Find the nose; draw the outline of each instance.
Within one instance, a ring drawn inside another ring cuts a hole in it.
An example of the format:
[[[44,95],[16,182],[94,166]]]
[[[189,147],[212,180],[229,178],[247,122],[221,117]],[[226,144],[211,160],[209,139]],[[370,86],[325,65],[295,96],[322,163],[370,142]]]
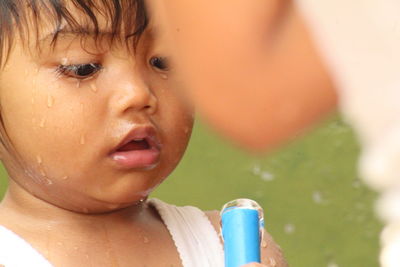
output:
[[[131,67],[116,77],[115,84],[112,86],[119,92],[115,95],[114,102],[113,100],[116,110],[119,112],[126,113],[130,111],[134,111],[146,113],[150,115],[155,113],[157,109],[157,101],[156,97],[149,86],[145,82],[141,77],[140,73],[134,71]]]

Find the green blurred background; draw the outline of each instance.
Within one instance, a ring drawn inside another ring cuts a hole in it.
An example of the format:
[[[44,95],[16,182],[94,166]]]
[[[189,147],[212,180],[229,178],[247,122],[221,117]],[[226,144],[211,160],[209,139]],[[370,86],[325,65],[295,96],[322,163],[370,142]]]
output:
[[[183,161],[173,174],[165,181],[153,195],[168,202],[180,205],[194,205],[206,210],[219,208],[227,201],[242,197],[251,198],[259,202],[264,208],[267,229],[281,246],[291,267],[367,267],[378,266],[378,236],[381,225],[373,214],[372,207],[375,195],[359,181],[356,170],[356,162],[359,151],[359,147],[350,128],[344,124],[340,118],[335,117],[305,136],[281,149],[263,157],[253,157],[223,141],[201,123],[196,124],[191,143]],[[5,172],[1,169],[0,196],[4,193],[6,187]]]

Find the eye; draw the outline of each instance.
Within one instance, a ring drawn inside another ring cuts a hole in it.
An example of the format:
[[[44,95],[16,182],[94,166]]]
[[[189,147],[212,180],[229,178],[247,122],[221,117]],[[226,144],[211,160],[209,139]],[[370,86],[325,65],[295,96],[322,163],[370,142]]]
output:
[[[150,57],[149,63],[151,66],[159,70],[160,71],[168,71],[169,69],[168,63],[166,58],[162,57],[152,57],[151,59]]]
[[[57,73],[64,75],[68,77],[76,78],[82,80],[89,78],[90,78],[103,68],[102,67],[101,64],[97,63],[90,63],[86,64],[82,64],[64,65],[60,65],[57,69]]]

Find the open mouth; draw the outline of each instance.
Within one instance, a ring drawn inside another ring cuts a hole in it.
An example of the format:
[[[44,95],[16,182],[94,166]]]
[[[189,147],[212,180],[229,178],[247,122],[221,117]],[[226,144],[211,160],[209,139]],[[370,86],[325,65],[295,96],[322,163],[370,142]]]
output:
[[[117,165],[126,169],[138,169],[153,167],[157,165],[159,161],[161,146],[158,140],[157,135],[153,127],[137,127],[130,132],[124,139],[110,154],[111,158]]]
[[[147,150],[151,148],[151,146],[148,141],[144,138],[145,139],[138,139],[132,140],[126,144],[116,150],[119,152],[123,152],[135,150]]]

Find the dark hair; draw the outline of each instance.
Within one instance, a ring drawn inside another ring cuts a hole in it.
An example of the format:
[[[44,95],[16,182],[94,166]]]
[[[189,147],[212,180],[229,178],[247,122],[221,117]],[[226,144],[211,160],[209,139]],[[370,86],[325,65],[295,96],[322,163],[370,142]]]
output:
[[[49,21],[54,28],[54,32],[52,42],[54,44],[60,31],[63,27],[67,26],[69,30],[83,34],[90,31],[97,39],[101,34],[99,26],[98,16],[102,16],[106,19],[109,26],[107,32],[111,37],[112,41],[117,39],[132,43],[132,47],[136,47],[138,41],[148,24],[148,20],[144,0],[0,0],[0,66],[6,61],[16,35],[18,34],[23,42],[30,41],[28,36],[35,36],[37,42],[40,36],[41,23]],[[71,11],[79,14],[79,19]]]

